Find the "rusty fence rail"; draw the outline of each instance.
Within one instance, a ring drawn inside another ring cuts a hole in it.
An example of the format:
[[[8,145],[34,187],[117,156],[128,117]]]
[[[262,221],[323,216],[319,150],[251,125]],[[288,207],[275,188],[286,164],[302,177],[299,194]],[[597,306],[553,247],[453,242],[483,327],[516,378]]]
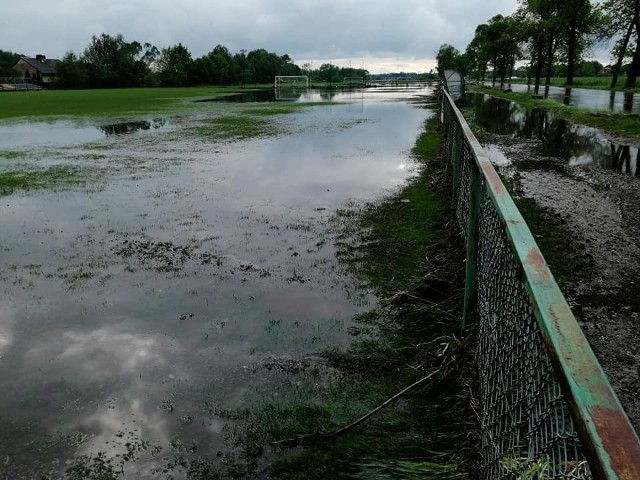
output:
[[[482,477],[489,480],[508,479],[520,480],[537,479],[640,479],[640,444],[637,436],[545,262],[524,220],[472,132],[449,94],[443,90],[442,113],[447,157],[452,174],[455,218],[465,240],[467,254],[463,329],[472,316],[477,319],[478,340],[476,354],[479,379]]]

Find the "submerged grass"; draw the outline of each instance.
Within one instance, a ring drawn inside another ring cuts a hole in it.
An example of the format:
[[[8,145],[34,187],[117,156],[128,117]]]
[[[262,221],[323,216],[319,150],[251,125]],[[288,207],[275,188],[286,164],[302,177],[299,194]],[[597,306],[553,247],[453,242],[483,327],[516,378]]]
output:
[[[0,159],[14,160],[15,159],[22,158],[27,156],[27,152],[17,151],[0,151]]]
[[[193,129],[199,136],[212,140],[242,140],[260,137],[271,136],[279,134],[282,130],[278,125],[274,123],[255,116],[241,115],[230,115],[207,119],[199,126]]]
[[[72,186],[76,186],[84,183],[86,178],[81,169],[74,166],[56,166],[45,169],[33,171],[21,172],[10,172],[0,173],[0,196],[10,195],[16,191],[24,191],[37,189],[60,188],[68,188]]]
[[[517,102],[523,105],[540,107],[553,110],[562,118],[575,123],[598,128],[613,135],[631,138],[640,139],[640,116],[613,112],[569,107],[553,100],[533,98],[531,94],[519,92],[506,92],[498,89],[476,86],[472,86],[471,90],[481,93],[485,93],[497,97]]]
[[[269,116],[294,113],[300,109],[321,106],[326,106],[335,105],[335,103],[325,102],[308,102],[304,103],[292,102],[287,102],[281,103],[273,102],[268,104],[247,108],[244,112],[249,115],[264,116]]]

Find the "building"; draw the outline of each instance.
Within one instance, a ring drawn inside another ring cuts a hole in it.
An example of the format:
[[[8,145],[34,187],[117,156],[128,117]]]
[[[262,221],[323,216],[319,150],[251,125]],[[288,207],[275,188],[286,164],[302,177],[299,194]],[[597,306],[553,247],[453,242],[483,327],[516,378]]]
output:
[[[13,68],[20,73],[26,79],[30,79],[43,86],[50,84],[55,77],[56,73],[56,66],[59,60],[51,59],[47,59],[45,55],[38,54],[35,58],[23,57],[19,60]]]

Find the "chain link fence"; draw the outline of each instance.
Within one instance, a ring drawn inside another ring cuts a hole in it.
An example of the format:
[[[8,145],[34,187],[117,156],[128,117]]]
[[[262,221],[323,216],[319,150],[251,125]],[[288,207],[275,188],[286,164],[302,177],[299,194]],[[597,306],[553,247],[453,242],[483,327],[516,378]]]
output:
[[[640,445],[637,437],[545,263],[522,217],[449,94],[444,91],[442,106],[446,154],[452,171],[453,207],[457,223],[466,242],[467,256],[463,329],[472,317],[477,319],[478,338],[476,354],[479,376],[481,445],[480,450],[480,468],[484,479],[584,479],[599,478],[640,479]]]

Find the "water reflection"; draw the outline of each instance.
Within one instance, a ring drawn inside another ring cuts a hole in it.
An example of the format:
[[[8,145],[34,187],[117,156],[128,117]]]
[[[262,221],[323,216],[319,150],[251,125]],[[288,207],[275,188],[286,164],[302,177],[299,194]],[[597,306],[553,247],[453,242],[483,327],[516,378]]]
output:
[[[483,94],[469,94],[475,109],[476,121],[490,132],[502,135],[512,135],[519,138],[538,140],[542,142],[538,150],[543,155],[563,160],[567,166],[587,168],[597,166],[640,177],[638,146],[619,143],[611,140],[597,129],[573,124],[559,117],[552,111],[534,107],[525,107],[517,103]]]
[[[106,136],[134,133],[140,131],[150,131],[160,130],[165,131],[170,125],[165,118],[156,118],[149,120],[137,120],[101,125],[97,125],[90,121],[75,120],[37,121],[0,122],[0,150],[25,150],[46,147],[56,147],[81,144],[98,141]]]
[[[359,100],[363,98],[365,90],[361,88],[341,89],[321,89],[311,88],[307,89],[293,88],[278,88],[272,89],[258,90],[218,97],[195,100],[198,102],[242,103],[285,101],[306,103],[317,102],[347,102],[351,101],[355,98]],[[379,91],[384,94],[388,89],[381,88]]]
[[[104,452],[117,463],[132,457],[119,479],[159,478],[150,472],[199,445],[197,455],[209,456],[226,449],[221,411],[252,407],[251,403],[296,390],[298,382],[262,368],[264,357],[296,356],[349,345],[346,331],[353,316],[365,309],[374,298],[343,274],[335,256],[334,211],[373,200],[413,175],[409,151],[430,112],[402,100],[432,93],[424,90],[364,92],[364,114],[348,103],[349,92],[311,92],[309,98],[338,98],[335,106],[302,109],[281,120],[299,126],[291,134],[224,144],[187,134],[198,119],[170,122],[181,130],[147,140],[154,129],[134,118],[122,129],[135,135],[108,134],[88,123],[86,128],[99,147],[109,148],[104,168],[121,169],[124,160],[144,158],[144,164],[128,164],[129,175],[107,176],[100,190],[32,191],[3,197],[0,212],[0,368],[0,478],[64,478],[61,472],[81,455]],[[56,148],[40,144],[34,159],[53,155],[68,158],[68,144],[78,146],[70,135]],[[28,123],[32,139],[49,127],[43,123]],[[59,130],[80,128],[81,122],[53,123]],[[16,126],[9,122],[0,126],[0,150],[6,147],[2,129]],[[129,458],[129,447],[142,449]],[[164,268],[172,260],[175,268]]]

